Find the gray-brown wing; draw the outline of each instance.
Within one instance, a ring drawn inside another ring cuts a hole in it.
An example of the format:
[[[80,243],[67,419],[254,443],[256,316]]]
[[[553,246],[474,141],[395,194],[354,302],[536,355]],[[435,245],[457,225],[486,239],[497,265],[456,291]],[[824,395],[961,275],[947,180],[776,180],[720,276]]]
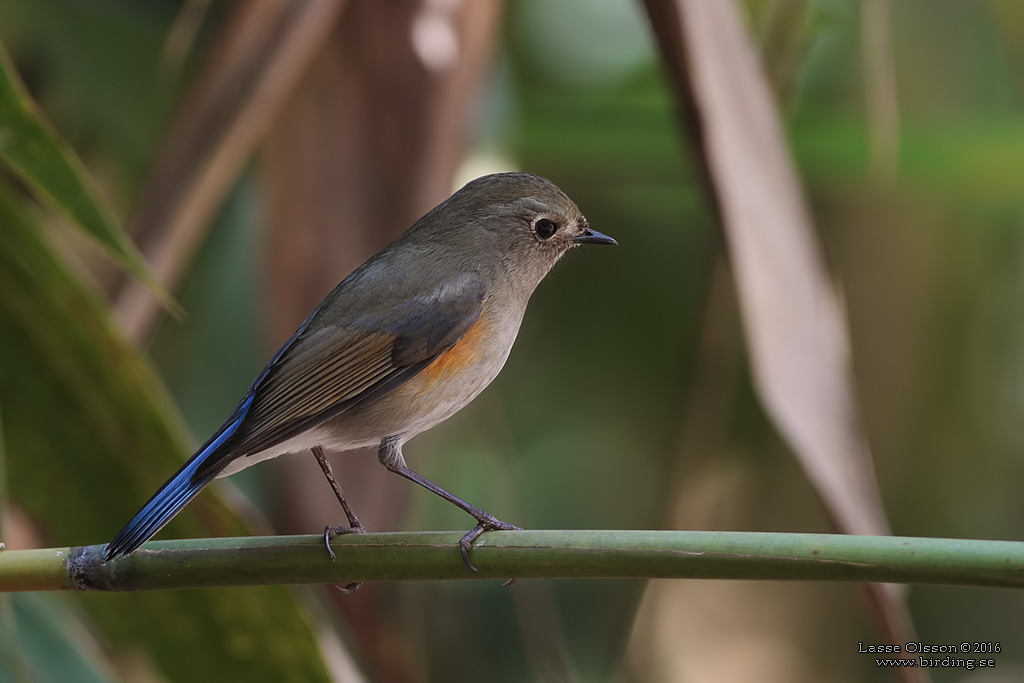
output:
[[[308,325],[275,360],[252,390],[253,400],[238,431],[238,440],[231,449],[233,457],[269,448],[366,401],[385,395],[413,377],[459,340],[480,316],[486,291],[484,283],[477,275],[465,274],[431,292],[377,312],[359,317],[344,327],[332,325],[317,328],[315,313]]]

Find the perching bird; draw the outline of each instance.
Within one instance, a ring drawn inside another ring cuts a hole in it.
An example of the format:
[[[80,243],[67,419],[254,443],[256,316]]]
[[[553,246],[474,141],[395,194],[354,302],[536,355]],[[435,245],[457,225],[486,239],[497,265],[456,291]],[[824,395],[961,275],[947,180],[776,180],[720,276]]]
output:
[[[525,173],[501,173],[475,179],[420,219],[410,229],[338,284],[267,364],[226,422],[153,496],[106,547],[105,561],[133,552],[154,535],[211,481],[278,455],[312,449],[343,506],[353,529],[362,529],[334,480],[322,449],[341,451],[376,445],[380,462],[389,469],[429,489],[473,516],[478,524],[459,541],[465,563],[473,541],[484,531],[516,528],[469,504],[408,468],[401,451],[404,442],[453,415],[479,394],[502,369],[516,336],[530,295],[566,250],[581,244],[615,244],[614,239],[592,230],[575,204],[549,180]],[[328,526],[326,539],[349,529]]]

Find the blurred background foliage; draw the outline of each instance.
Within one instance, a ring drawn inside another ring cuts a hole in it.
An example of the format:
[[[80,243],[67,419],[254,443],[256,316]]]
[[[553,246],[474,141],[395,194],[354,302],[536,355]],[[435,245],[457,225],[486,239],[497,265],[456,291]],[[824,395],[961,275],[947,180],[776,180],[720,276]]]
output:
[[[412,467],[501,517],[532,528],[692,528],[815,531],[832,530],[812,489],[755,398],[723,244],[640,4],[626,0],[482,2],[458,30],[483,37],[474,54],[480,73],[431,86],[406,110],[387,88],[408,89],[393,43],[366,0],[340,3],[337,32],[266,129],[267,142],[242,157],[174,289],[187,315],[124,334],[112,314],[125,282],[99,250],[31,197],[13,174],[0,173],[0,394],[10,495],[3,533],[8,547],[105,543],[198,442],[219,426],[271,353],[333,284],[468,177],[514,167],[550,177],[577,201],[594,227],[619,239],[616,251],[577,250],[540,286],[505,372],[472,406],[408,446]],[[1020,539],[1024,390],[1024,89],[1024,7],[1013,1],[746,0],[742,5],[781,109],[812,213],[849,316],[858,399],[892,529],[906,535]],[[326,590],[185,591],[161,595],[15,596],[3,602],[1,680],[358,680],[877,680],[890,677],[856,652],[857,641],[880,641],[854,586],[681,582],[666,594],[671,619],[641,608],[644,582],[520,582],[505,590],[488,583],[369,585],[350,598]],[[166,147],[177,119],[200,107],[190,96],[230,37],[239,6],[216,1],[8,0],[0,5],[0,39],[43,114],[81,158],[115,216],[134,227],[154,168],[179,151]],[[244,532],[221,498],[259,530],[314,533],[339,515],[311,457],[298,455],[246,471],[201,496],[163,535]],[[916,586],[909,600],[922,642],[1002,641],[990,680],[1019,680],[1024,671],[1020,618],[1024,597],[1011,591]],[[371,452],[336,457],[335,469],[371,529],[465,527],[463,514],[380,473]],[[407,1],[377,12],[419,17],[459,13],[456,3]],[[440,36],[418,58],[445,64],[445,35],[420,20],[421,35]],[[877,65],[877,15],[881,6],[892,54]],[[340,197],[316,213],[301,192]],[[373,119],[383,119],[366,150],[355,144]],[[966,672],[933,670],[934,681],[961,680]],[[426,112],[427,125],[402,120]]]

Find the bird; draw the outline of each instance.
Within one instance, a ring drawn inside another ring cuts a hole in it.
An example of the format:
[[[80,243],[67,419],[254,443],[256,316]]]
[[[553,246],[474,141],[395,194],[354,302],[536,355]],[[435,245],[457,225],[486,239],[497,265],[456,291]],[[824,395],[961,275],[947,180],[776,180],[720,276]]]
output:
[[[401,449],[409,439],[445,420],[472,401],[499,373],[511,350],[532,293],[566,251],[583,244],[614,245],[616,240],[592,229],[576,204],[551,181],[533,174],[506,171],[474,179],[418,220],[412,227],[344,278],[322,301],[268,362],[225,422],[140,509],[104,548],[104,563],[132,553],[150,539],[213,480],[279,455],[311,450],[348,517],[349,527],[327,525],[324,534],[328,552],[334,535],[364,530],[337,482],[323,452],[376,446],[379,462],[389,470],[424,487],[471,515],[477,524],[458,541],[462,559],[473,570],[468,554],[475,540],[485,531],[518,528],[459,498],[408,467]]]

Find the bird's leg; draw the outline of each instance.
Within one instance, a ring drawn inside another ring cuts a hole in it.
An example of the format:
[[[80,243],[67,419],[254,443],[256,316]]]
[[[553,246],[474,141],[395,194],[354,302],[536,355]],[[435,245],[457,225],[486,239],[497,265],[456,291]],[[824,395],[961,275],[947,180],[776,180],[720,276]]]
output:
[[[487,531],[498,530],[521,530],[521,528],[498,519],[493,515],[468,503],[409,468],[406,464],[397,439],[393,437],[382,440],[378,453],[379,460],[388,469],[418,484],[474,517],[478,524],[460,539],[459,546],[463,561],[470,570],[477,571],[469,558],[469,552],[477,538]]]
[[[334,476],[332,468],[323,451],[322,446],[314,446],[311,450],[343,509],[349,521],[349,527],[326,525],[324,532],[324,542],[332,561],[336,561],[336,555],[329,542],[337,536],[346,533],[363,533],[365,529],[344,497],[343,491]],[[362,582],[354,582],[344,585],[335,585],[337,589],[344,594],[350,594],[359,588]]]
[[[335,479],[332,468],[323,451],[322,447],[318,445],[311,449],[327,480],[343,509],[349,522],[350,527],[334,527],[328,526],[327,529],[334,529],[331,538],[340,534],[353,532],[362,533],[365,529],[346,500],[340,486]]]

